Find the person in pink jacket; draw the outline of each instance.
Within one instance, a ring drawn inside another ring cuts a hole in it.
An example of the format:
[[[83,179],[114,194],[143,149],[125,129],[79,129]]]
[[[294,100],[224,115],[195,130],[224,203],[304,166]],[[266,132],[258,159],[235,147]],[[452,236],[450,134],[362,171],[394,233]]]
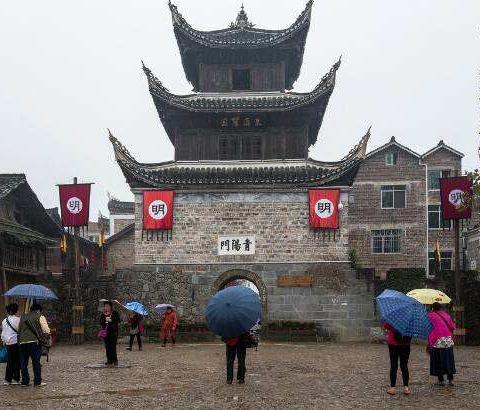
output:
[[[456,372],[453,348],[454,344],[453,339],[453,332],[456,326],[449,314],[441,309],[440,303],[433,303],[431,312],[427,315],[432,322],[433,328],[428,337],[428,349],[430,356],[430,375],[438,377],[438,383],[441,387],[445,385],[444,376],[446,373],[450,386],[453,386],[454,375]]]

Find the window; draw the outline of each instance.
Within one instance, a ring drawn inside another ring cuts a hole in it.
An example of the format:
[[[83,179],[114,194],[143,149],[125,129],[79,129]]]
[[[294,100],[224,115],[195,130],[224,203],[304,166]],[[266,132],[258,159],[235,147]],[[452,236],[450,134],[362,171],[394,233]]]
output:
[[[219,160],[253,160],[262,158],[262,150],[261,137],[259,136],[245,135],[241,136],[229,135],[222,135],[219,139]]]
[[[262,155],[261,144],[261,140],[259,136],[247,135],[242,137],[242,154],[241,159],[248,160],[261,159]]]
[[[428,173],[428,189],[431,190],[439,190],[440,188],[440,178],[446,178],[450,176],[450,170],[429,170]]]
[[[234,160],[239,159],[240,155],[240,144],[238,138],[234,136],[221,136],[219,142],[219,160]]]
[[[378,254],[385,254],[400,253],[400,237],[403,231],[399,229],[388,229],[386,230],[373,230],[371,234],[372,234],[372,249],[373,253]]]
[[[452,270],[452,251],[441,251],[440,254],[440,269],[441,271],[448,270]],[[436,270],[434,252],[429,252],[429,273],[431,274],[435,274]]]
[[[406,188],[403,184],[403,186],[381,186],[381,205],[382,209],[405,208],[406,200]]]
[[[449,229],[450,227],[450,221],[446,220],[443,219],[441,213],[441,209],[440,205],[428,205],[428,228],[431,229]]]
[[[235,90],[250,90],[251,88],[250,74],[250,70],[246,69],[235,69],[233,70],[232,71],[232,89]]]
[[[397,164],[397,153],[391,152],[385,154],[385,162],[386,166],[393,166]]]

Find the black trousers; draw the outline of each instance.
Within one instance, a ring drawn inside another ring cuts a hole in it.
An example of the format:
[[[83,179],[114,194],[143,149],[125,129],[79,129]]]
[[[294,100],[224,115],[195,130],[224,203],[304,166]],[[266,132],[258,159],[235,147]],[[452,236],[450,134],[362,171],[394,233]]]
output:
[[[142,347],[141,335],[139,331],[137,334],[130,334],[129,345],[130,350],[132,348],[135,337],[137,338],[137,341],[139,349],[143,348]]]
[[[109,334],[104,340],[107,360],[107,364],[118,364],[117,351],[117,344],[118,334]]]
[[[30,382],[30,378],[28,368],[29,359],[31,358],[32,362],[32,366],[34,375],[34,385],[40,385],[42,381],[41,372],[41,365],[40,361],[41,357],[41,347],[37,342],[30,343],[20,344],[20,361],[21,371],[22,385],[28,385]]]
[[[20,352],[18,343],[11,345],[7,345],[7,362],[5,376],[5,380],[10,383],[14,380],[18,382],[20,381]]]
[[[410,352],[410,346],[395,346],[389,345],[390,365],[390,377],[391,387],[395,387],[396,385],[398,367],[398,363],[400,360],[400,367],[404,386],[409,386],[409,376],[408,363]]]
[[[245,361],[246,363],[246,348],[241,346],[232,346],[226,345],[226,351],[227,373],[227,380],[232,382],[233,378],[233,373],[234,367],[235,357],[237,357],[237,363],[238,367],[237,374],[237,380],[245,380],[246,366]]]

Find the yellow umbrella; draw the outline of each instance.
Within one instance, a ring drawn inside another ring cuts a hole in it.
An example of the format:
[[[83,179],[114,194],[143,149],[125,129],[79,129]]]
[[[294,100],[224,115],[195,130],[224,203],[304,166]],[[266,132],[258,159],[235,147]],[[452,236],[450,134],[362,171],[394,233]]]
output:
[[[438,290],[426,288],[422,289],[415,289],[407,293],[407,295],[415,299],[421,303],[424,304],[430,305],[434,303],[447,304],[451,302],[451,298],[444,293]]]

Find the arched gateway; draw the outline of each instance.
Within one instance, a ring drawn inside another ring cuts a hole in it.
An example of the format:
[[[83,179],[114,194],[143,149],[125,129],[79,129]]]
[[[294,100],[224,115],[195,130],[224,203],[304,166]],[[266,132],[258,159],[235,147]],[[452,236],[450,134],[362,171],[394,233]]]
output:
[[[235,280],[242,279],[247,280],[253,283],[256,287],[258,289],[260,301],[262,306],[262,323],[265,324],[268,322],[268,312],[267,293],[267,289],[265,284],[259,275],[251,271],[240,269],[234,269],[225,272],[220,275],[216,280],[213,285],[212,293],[215,293],[220,290],[224,288],[226,285]]]

